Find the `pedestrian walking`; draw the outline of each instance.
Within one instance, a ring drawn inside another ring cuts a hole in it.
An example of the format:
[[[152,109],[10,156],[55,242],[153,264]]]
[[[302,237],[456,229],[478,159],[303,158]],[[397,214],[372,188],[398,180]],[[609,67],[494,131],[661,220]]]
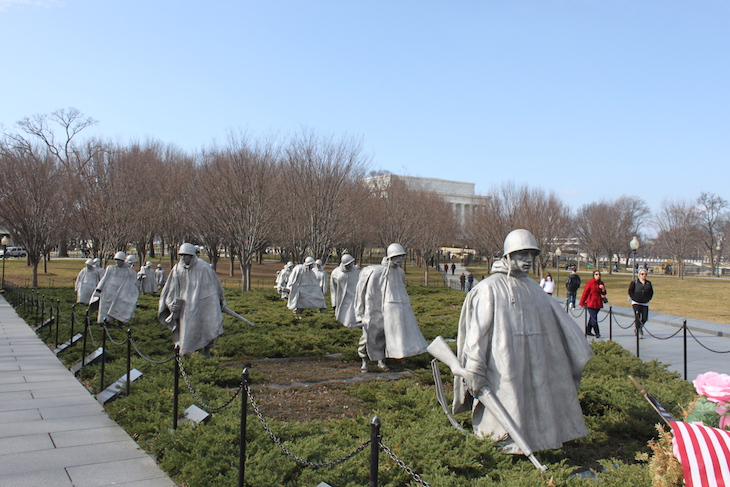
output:
[[[452,273],[452,277],[455,273],[456,267],[455,263],[452,263],[451,267]]]
[[[629,298],[631,301],[635,319],[635,334],[643,339],[643,328],[648,318],[649,301],[653,298],[653,290],[652,283],[646,279],[647,274],[647,270],[642,268],[639,272],[638,278],[630,283],[628,291]]]
[[[591,280],[587,282],[581,297],[579,305],[587,308],[590,317],[585,330],[585,336],[595,336],[597,339],[601,337],[597,318],[599,311],[608,300],[605,296],[607,293],[604,282],[601,279],[601,275],[600,271],[595,271]]]
[[[545,277],[540,281],[540,286],[547,294],[552,296],[554,289],[555,284],[550,273],[547,273]]]
[[[460,278],[459,277],[460,283],[460,289],[461,291],[465,291],[466,281],[466,277],[464,273],[462,271]]]
[[[468,281],[468,291],[471,291],[472,287],[473,287],[474,277],[472,272],[469,272],[467,279]]]
[[[565,283],[566,291],[566,306],[570,309],[575,308],[577,294],[577,290],[580,288],[581,280],[574,267],[571,267],[570,272],[567,278]]]

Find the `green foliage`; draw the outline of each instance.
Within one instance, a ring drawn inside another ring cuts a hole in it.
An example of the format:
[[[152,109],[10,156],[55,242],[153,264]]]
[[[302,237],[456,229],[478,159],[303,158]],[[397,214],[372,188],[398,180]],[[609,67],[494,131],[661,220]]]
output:
[[[680,417],[679,404],[687,404],[695,395],[692,386],[657,362],[643,362],[612,342],[593,342],[594,357],[587,365],[578,393],[589,430],[589,437],[566,444],[562,450],[539,452],[539,459],[550,466],[548,474],[541,474],[523,457],[504,454],[492,441],[480,441],[451,427],[436,401],[428,354],[393,362],[392,368],[412,372],[399,380],[352,383],[347,393],[363,401],[370,412],[357,417],[305,422],[293,417],[286,421],[269,420],[264,407],[261,411],[275,435],[297,456],[315,462],[328,462],[346,455],[369,439],[371,418],[376,414],[382,423],[383,444],[433,487],[568,486],[648,487],[651,483],[647,466],[634,460],[637,451],[645,451],[658,417],[626,378],[633,374],[670,412]],[[295,357],[341,353],[343,360],[359,361],[355,351],[361,330],[346,329],[337,323],[331,310],[324,314],[310,309],[298,320],[273,290],[257,290],[246,293],[227,292],[228,306],[256,323],[254,327],[225,316],[225,333],[218,339],[212,360],[193,353],[181,359],[191,386],[204,403],[217,408],[233,398],[241,381],[241,369],[230,366],[268,357]],[[145,374],[132,385],[132,394],[108,404],[105,410],[141,444],[175,480],[184,485],[236,485],[241,395],[235,398],[230,405],[212,414],[207,424],[182,423],[172,431],[173,363],[153,364],[139,357],[133,350],[132,365]],[[250,486],[294,486],[317,485],[321,480],[338,487],[360,486],[368,483],[369,448],[335,467],[316,469],[298,464],[275,445],[248,403],[246,446],[246,483]],[[410,298],[426,339],[455,336],[464,293],[437,287],[408,287]],[[125,340],[127,327],[132,330],[134,343],[144,355],[158,361],[173,355],[169,330],[157,321],[157,295],[141,295],[133,321],[124,326],[110,325],[107,332],[117,343]],[[379,482],[380,486],[403,487],[416,484],[384,451],[380,452]],[[107,342],[106,386],[126,372],[126,347]],[[61,302],[60,337],[68,338],[73,292],[66,289],[41,290]],[[100,389],[100,367],[94,364],[83,369],[79,378],[95,393]],[[180,411],[198,402],[180,377]],[[81,359],[80,343],[59,356],[69,367]],[[92,321],[87,352],[100,343],[103,329]],[[457,419],[469,430],[470,414],[461,414]],[[29,307],[17,311],[31,322],[33,311]],[[55,333],[45,329],[41,335],[50,345]],[[451,374],[442,366],[444,382],[449,385]],[[82,319],[85,308],[77,305],[75,314]],[[251,380],[262,380],[254,366]]]
[[[699,421],[708,426],[719,428],[720,415],[716,413],[717,404],[707,400],[705,396],[700,396],[694,403],[691,411],[687,416],[686,421],[691,422]]]

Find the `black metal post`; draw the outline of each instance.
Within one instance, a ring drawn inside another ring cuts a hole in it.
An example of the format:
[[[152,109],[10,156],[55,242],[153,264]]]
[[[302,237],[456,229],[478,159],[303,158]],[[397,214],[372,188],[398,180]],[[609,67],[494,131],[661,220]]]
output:
[[[88,314],[85,317],[85,322],[83,335],[82,350],[82,369],[85,365],[87,345],[87,337],[90,332],[90,326]]]
[[[131,387],[131,378],[130,374],[131,368],[131,349],[132,333],[131,328],[127,330],[127,368],[126,393],[128,397],[130,395]]]
[[[72,340],[73,342],[75,323],[75,304],[76,303],[72,304],[71,316],[70,325],[70,340]]]
[[[247,367],[243,369],[242,378],[243,390],[241,394],[241,408],[239,446],[239,466],[238,487],[244,487],[245,466],[246,452],[246,441],[247,419],[247,406],[249,382],[249,370]]]
[[[588,314],[587,309],[585,306],[583,309],[584,321],[584,325],[585,335],[587,336],[590,330],[588,330]]]
[[[683,321],[683,333],[684,363],[684,379],[687,380],[688,373],[687,372],[687,323],[686,319],[684,320]]]
[[[640,323],[637,318],[636,313],[635,311],[634,313],[634,319],[633,326],[635,331],[636,347],[636,354],[637,358],[640,358],[640,340],[639,329]]]
[[[100,385],[99,392],[103,391],[104,387],[106,356],[106,338],[107,334],[106,325],[105,321],[102,325],[102,359],[101,364]]]
[[[178,421],[178,406],[179,384],[179,348],[177,345],[175,348],[175,355],[174,362],[175,360],[174,373],[174,384],[173,407],[173,429],[176,430]]]
[[[375,416],[371,422],[371,434],[370,439],[371,443],[370,448],[370,470],[369,487],[377,487],[378,481],[378,462],[380,442],[381,438],[380,429],[381,423],[378,416]]]
[[[612,333],[613,319],[612,306],[609,306],[609,340],[612,340]]]
[[[60,299],[57,300],[56,314],[55,325],[56,325],[55,330],[54,347],[57,347],[59,343],[59,338],[60,316]]]

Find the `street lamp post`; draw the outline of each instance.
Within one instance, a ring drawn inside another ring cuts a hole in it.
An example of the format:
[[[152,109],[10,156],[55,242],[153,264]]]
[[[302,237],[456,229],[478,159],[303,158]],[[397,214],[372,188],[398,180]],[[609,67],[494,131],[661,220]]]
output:
[[[633,259],[632,272],[632,280],[636,280],[636,251],[640,248],[640,243],[637,237],[635,235],[631,241],[630,241],[629,245],[632,252]]]
[[[2,262],[2,289],[4,292],[5,286],[5,263],[7,251],[7,245],[11,242],[6,235],[0,241],[0,245],[3,251]]]
[[[560,278],[559,274],[560,268],[560,256],[563,254],[559,246],[555,251],[554,253],[556,257],[556,279],[555,294],[557,297],[559,292],[560,286]]]
[[[722,239],[719,239],[716,247],[717,255],[716,273],[718,278],[721,276],[720,266],[721,260],[722,243]]]

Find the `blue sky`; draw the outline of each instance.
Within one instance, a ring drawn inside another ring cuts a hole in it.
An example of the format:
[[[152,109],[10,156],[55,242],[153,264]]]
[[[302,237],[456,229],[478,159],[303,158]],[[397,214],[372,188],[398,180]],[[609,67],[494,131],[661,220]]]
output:
[[[8,127],[23,117],[72,106],[100,121],[90,134],[125,142],[150,137],[193,151],[225,139],[229,130],[245,130],[256,136],[286,138],[302,127],[322,133],[361,137],[373,167],[399,174],[474,182],[479,194],[508,180],[557,192],[571,207],[627,194],[642,196],[654,211],[665,197],[693,199],[706,190],[729,199],[730,81],[730,0],[643,0],[299,1],[69,0],[0,0],[0,43],[2,55],[0,122]]]

